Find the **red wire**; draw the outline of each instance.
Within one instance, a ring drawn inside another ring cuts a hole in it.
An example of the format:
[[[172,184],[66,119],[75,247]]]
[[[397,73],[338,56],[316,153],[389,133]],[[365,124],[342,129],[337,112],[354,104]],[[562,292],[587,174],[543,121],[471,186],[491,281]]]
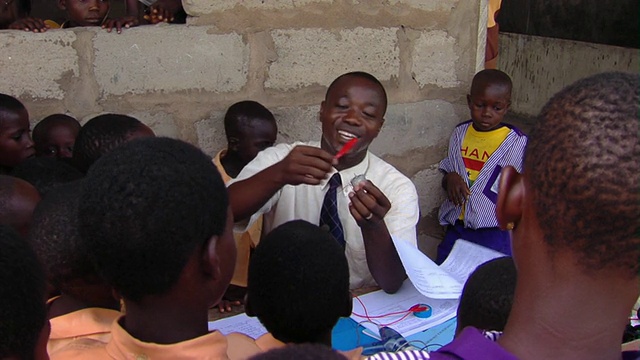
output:
[[[387,326],[395,324],[403,320],[410,315],[413,311],[409,310],[394,312],[378,315],[369,315],[366,307],[359,297],[355,294],[355,299],[359,302],[362,307],[364,311],[365,315],[363,315],[353,312],[354,315],[364,318],[374,323],[376,323],[371,319],[377,319],[391,316],[404,314],[402,317],[389,323],[385,324],[377,324],[380,326]]]

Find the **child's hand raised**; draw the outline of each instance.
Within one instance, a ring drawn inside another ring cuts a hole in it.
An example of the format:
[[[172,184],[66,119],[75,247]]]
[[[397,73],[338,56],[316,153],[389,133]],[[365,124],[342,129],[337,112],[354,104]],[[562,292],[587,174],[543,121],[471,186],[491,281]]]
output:
[[[128,28],[138,26],[139,22],[137,18],[133,16],[125,16],[125,17],[113,19],[106,19],[102,27],[102,28],[107,30],[107,32],[111,32],[113,28],[116,28],[117,33],[121,33],[123,28]]]
[[[448,199],[453,202],[456,206],[460,206],[464,204],[471,192],[469,188],[464,180],[457,172],[451,172],[446,174],[443,180],[444,185],[448,195]]]
[[[8,29],[22,30],[27,31],[31,31],[37,33],[42,32],[46,32],[49,28],[42,19],[30,17],[22,18],[17,20],[9,25]]]
[[[175,14],[182,9],[182,4],[180,0],[159,0],[152,4],[148,9],[143,18],[151,24],[156,24],[160,22],[173,22]]]
[[[366,180],[356,185],[353,192],[349,194],[350,200],[349,209],[356,222],[360,227],[374,225],[383,219],[390,209],[391,207],[391,203],[381,190],[368,180]]]
[[[332,169],[334,161],[333,156],[324,150],[315,147],[300,145],[292,149],[290,153],[281,161],[277,165],[279,169],[278,173],[282,184],[295,185],[303,184],[314,185],[320,184],[322,180],[326,179],[328,174]]]

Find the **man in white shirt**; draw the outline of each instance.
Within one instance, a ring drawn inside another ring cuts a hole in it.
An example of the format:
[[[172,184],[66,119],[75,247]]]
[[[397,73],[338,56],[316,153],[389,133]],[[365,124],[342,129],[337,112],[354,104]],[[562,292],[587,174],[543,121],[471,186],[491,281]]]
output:
[[[330,85],[320,109],[323,135],[320,142],[281,144],[262,152],[248,164],[229,187],[230,200],[236,222],[248,219],[249,224],[261,214],[268,214],[272,221],[264,233],[285,222],[296,219],[303,219],[315,224],[319,223],[325,195],[329,190],[329,179],[338,172],[341,183],[336,194],[338,217],[343,228],[345,253],[349,262],[351,288],[377,284],[387,292],[394,293],[407,276],[390,237],[416,245],[416,226],[419,216],[417,191],[410,180],[390,165],[368,151],[368,146],[377,136],[382,126],[387,105],[386,93],[380,82],[370,74],[357,72],[341,75]],[[342,157],[335,157],[340,149],[353,138],[359,139],[353,149]],[[350,182],[357,175],[365,175],[367,181],[351,186]]]

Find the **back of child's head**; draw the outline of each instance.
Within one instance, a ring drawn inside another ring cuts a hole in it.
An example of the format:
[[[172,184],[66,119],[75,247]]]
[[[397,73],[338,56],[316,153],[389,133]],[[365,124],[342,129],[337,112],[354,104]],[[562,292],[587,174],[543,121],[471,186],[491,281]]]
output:
[[[224,122],[228,145],[227,151],[236,153],[241,162],[245,165],[256,157],[259,152],[271,146],[275,143],[277,136],[277,126],[275,118],[271,112],[261,104],[255,101],[241,101],[230,106],[225,115]]]
[[[102,156],[128,141],[138,137],[155,136],[152,131],[148,127],[138,120],[130,116],[118,114],[104,114],[95,117],[88,121],[81,129],[77,136],[74,148],[73,161],[80,171],[86,172],[92,164]]]
[[[388,99],[386,91],[384,87],[380,81],[374,76],[366,72],[358,71],[354,71],[343,74],[334,79],[330,85],[329,85],[325,94],[325,100],[327,100],[329,95],[334,89],[339,82],[346,78],[350,77],[363,79],[367,80],[371,82],[378,87],[380,91],[384,101],[384,109],[383,114],[386,113],[387,103],[388,105]]]
[[[88,254],[101,276],[127,300],[138,302],[148,295],[162,295],[168,292],[177,282],[189,258],[213,237],[223,235],[227,219],[228,200],[225,185],[210,158],[197,148],[181,141],[167,138],[144,138],[125,144],[102,157],[89,171],[83,182],[79,213],[80,237],[90,242]],[[210,301],[219,301],[230,280],[234,265],[232,261],[229,269],[224,269],[226,280],[225,288],[219,290],[219,297]],[[235,256],[235,254],[220,254],[219,256]]]
[[[11,176],[25,180],[35,187],[39,192],[42,197],[52,189],[62,184],[77,180],[84,176],[78,169],[67,163],[54,158],[29,158],[11,170]]]
[[[345,356],[325,345],[314,343],[305,343],[303,344],[291,344],[280,348],[276,348],[263,353],[261,353],[250,358],[250,360],[277,360],[286,359],[309,360],[346,360]]]
[[[486,69],[482,70],[475,75],[472,81],[470,93],[473,95],[474,94],[484,90],[484,89],[490,85],[497,85],[507,87],[510,94],[512,87],[512,82],[511,78],[507,74],[500,70],[494,69]]]
[[[40,200],[40,196],[36,188],[24,180],[5,175],[0,175],[0,224],[9,226],[19,233],[22,237],[27,237],[32,219],[33,212]]]
[[[456,335],[467,326],[472,326],[484,330],[503,331],[511,310],[515,290],[517,275],[515,265],[512,257],[502,257],[487,262],[479,266],[470,276],[464,285],[457,313],[457,324]]]
[[[231,136],[237,136],[240,129],[250,126],[255,121],[263,121],[275,124],[275,117],[267,108],[258,102],[249,100],[248,100],[235,103],[228,108],[224,118],[224,122],[225,132],[228,138]]]
[[[24,105],[17,99],[9,95],[4,94],[0,94],[0,173],[4,173],[14,167],[27,158],[34,155],[35,151],[33,145],[30,134],[29,114]]]
[[[568,250],[575,255],[579,263],[587,273],[605,269],[616,270],[622,277],[638,277],[640,253],[640,206],[639,175],[640,143],[638,139],[640,100],[640,78],[639,74],[604,73],[578,81],[556,94],[543,108],[530,136],[525,159],[525,181],[532,190],[536,215],[545,240],[554,252]]]
[[[81,180],[71,183],[61,185],[53,192],[44,197],[34,212],[32,225],[29,238],[37,255],[42,262],[49,283],[62,292],[86,303],[110,304],[114,308],[117,304],[108,290],[106,299],[95,299],[95,294],[88,294],[86,289],[78,288],[79,284],[84,283],[94,285],[102,283],[87,255],[90,241],[82,241],[79,235],[78,226],[78,209],[81,191]]]
[[[68,115],[62,114],[54,114],[46,117],[36,124],[33,130],[32,134],[37,156],[64,158],[62,157],[72,157],[75,140],[81,128],[80,123],[74,118]]]
[[[26,359],[42,358],[39,353],[46,355],[46,340],[48,336],[41,336],[47,324],[44,298],[45,294],[45,281],[41,267],[33,251],[27,242],[22,239],[11,229],[0,224],[0,358],[5,359],[9,358]]]
[[[349,290],[349,272],[348,265],[343,249],[331,235],[317,226],[302,220],[296,220],[281,225],[268,234],[257,246],[250,261],[248,281],[247,302],[248,312],[256,316],[266,328],[278,340],[289,343],[320,342],[331,330],[341,316],[348,316],[351,312],[351,298]]]

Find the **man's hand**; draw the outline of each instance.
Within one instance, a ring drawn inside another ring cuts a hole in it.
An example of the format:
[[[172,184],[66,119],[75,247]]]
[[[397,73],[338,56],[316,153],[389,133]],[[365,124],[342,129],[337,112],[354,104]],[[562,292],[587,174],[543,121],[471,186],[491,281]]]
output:
[[[453,202],[456,206],[460,206],[465,203],[471,192],[465,181],[463,179],[458,173],[454,172],[450,172],[444,176],[443,183],[447,192],[449,200]]]
[[[316,185],[320,184],[322,180],[326,179],[328,174],[331,172],[334,160],[332,155],[320,148],[301,145],[293,148],[286,157],[277,164],[279,172],[280,179],[283,184],[294,185],[305,184],[312,185]]]
[[[381,190],[367,180],[356,185],[353,192],[349,194],[351,202],[349,205],[349,209],[356,222],[361,228],[365,226],[371,226],[383,221],[384,216],[387,214],[391,207],[391,203]]]

